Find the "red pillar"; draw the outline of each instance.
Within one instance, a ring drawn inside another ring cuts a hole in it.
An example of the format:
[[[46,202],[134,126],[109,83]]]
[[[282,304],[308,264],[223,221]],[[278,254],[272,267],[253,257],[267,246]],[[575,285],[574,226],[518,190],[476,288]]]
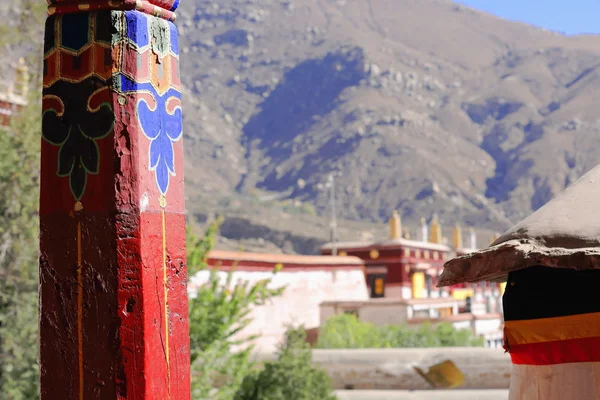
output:
[[[51,0],[45,34],[40,219],[40,330],[41,400],[59,399],[186,400],[190,399],[189,346],[186,279],[181,96],[177,34],[173,19],[178,0],[125,0],[99,1]]]

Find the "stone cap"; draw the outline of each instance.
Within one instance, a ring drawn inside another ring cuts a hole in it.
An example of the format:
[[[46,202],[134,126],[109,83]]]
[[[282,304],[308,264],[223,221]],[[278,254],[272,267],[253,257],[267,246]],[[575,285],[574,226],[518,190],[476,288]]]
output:
[[[600,166],[597,166],[574,183],[541,208],[498,238],[489,248],[453,259],[447,262],[438,284],[438,288],[468,282],[491,281],[502,282],[506,280],[510,272],[534,266],[541,266],[582,270],[591,269],[600,269]]]

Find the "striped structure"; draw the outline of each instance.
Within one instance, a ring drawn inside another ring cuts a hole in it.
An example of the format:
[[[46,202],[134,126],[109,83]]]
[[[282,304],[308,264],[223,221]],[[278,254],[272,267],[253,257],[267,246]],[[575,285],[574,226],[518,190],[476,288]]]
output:
[[[596,211],[600,200],[600,167],[596,167],[550,202],[496,240],[490,248],[449,261],[440,279],[440,286],[488,280],[508,282],[503,298],[504,318],[504,348],[510,354],[513,365],[509,400],[600,400],[600,296],[598,289],[600,282],[600,214]]]
[[[600,277],[600,270],[580,271],[537,266],[510,273],[504,298],[505,320],[505,349],[509,352],[514,366],[511,384],[511,399],[559,400],[572,399],[599,399],[599,389],[595,382],[600,376],[600,305],[597,288]]]
[[[504,295],[505,321],[505,347],[510,353],[514,364],[523,365],[549,365],[576,362],[593,362],[600,361],[600,303],[598,299],[597,285],[600,280],[600,271],[578,271],[567,269],[558,269],[542,267],[533,267],[524,270],[512,272],[509,276],[509,283]]]

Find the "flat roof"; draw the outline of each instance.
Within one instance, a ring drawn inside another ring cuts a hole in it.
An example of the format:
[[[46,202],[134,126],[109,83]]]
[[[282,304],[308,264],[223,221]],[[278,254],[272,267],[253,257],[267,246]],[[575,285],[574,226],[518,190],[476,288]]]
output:
[[[323,305],[334,305],[353,306],[376,305],[416,305],[427,304],[436,305],[448,303],[464,303],[464,301],[458,300],[450,297],[418,299],[409,299],[395,298],[378,298],[365,301],[327,301],[320,304]]]
[[[257,253],[249,252],[240,252],[213,250],[208,254],[208,260],[222,260],[242,262],[244,261],[253,262],[260,262],[278,264],[278,263],[285,264],[314,265],[329,266],[327,265],[348,266],[364,266],[364,261],[357,257],[351,256],[323,256],[319,255],[315,256],[300,255],[278,254]]]
[[[392,239],[394,240],[376,241],[354,241],[336,242],[334,246],[338,249],[347,249],[351,248],[355,249],[370,248],[377,247],[382,248],[389,247],[387,248],[405,247],[450,252],[451,248],[448,246],[434,243],[403,239]],[[332,243],[327,243],[320,248],[323,249],[332,249],[334,244]]]

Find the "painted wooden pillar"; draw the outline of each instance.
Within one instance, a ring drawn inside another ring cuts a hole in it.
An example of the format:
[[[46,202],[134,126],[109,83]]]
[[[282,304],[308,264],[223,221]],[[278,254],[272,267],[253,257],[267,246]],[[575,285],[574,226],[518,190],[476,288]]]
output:
[[[123,0],[99,1],[51,0],[46,24],[44,54],[40,221],[40,329],[41,399],[190,400],[189,343],[186,280],[181,93],[177,31],[173,22],[178,0]]]

